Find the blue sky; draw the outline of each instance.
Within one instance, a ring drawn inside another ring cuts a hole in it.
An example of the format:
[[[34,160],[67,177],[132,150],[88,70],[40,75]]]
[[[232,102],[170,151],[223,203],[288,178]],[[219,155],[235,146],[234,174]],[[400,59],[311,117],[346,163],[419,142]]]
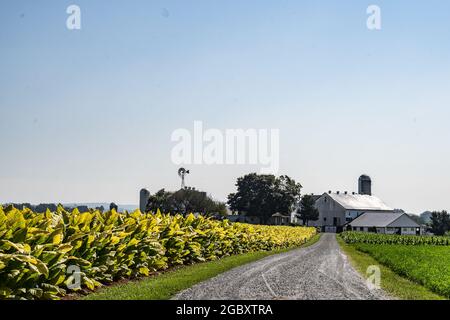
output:
[[[137,203],[139,189],[146,186],[152,192],[161,188],[174,189],[178,187],[177,166],[171,162],[171,133],[178,128],[192,129],[194,120],[201,120],[207,128],[280,128],[280,174],[288,174],[303,184],[305,193],[321,193],[329,190],[356,191],[358,175],[366,173],[372,176],[374,193],[391,206],[413,212],[450,208],[450,168],[448,164],[450,145],[450,3],[446,1],[268,1],[136,1],[11,1],[0,3],[0,181],[0,202],[100,202]],[[236,177],[259,169],[249,166],[215,166],[195,165],[186,182],[223,200],[233,190]],[[373,3],[381,7],[382,31],[369,31],[366,27],[366,8]],[[70,31],[66,28],[66,9],[71,3],[81,7],[82,30]]]

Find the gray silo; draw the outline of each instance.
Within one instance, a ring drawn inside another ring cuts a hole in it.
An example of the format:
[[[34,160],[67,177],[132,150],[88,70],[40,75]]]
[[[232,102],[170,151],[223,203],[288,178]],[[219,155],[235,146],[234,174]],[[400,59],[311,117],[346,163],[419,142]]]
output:
[[[145,212],[147,211],[147,207],[148,201],[150,197],[150,192],[146,189],[141,189],[140,192],[140,200],[139,207],[140,211],[144,213]]]
[[[362,175],[359,177],[358,184],[358,193],[364,195],[372,195],[371,189],[371,185],[372,183],[371,178],[367,175]]]

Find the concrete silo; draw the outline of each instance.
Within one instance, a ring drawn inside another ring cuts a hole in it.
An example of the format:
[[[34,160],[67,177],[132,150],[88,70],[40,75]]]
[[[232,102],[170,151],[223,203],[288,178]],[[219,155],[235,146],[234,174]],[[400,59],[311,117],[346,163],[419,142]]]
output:
[[[140,192],[140,200],[139,207],[140,211],[144,213],[145,212],[147,211],[147,207],[148,201],[150,197],[150,192],[146,189],[141,189]]]
[[[371,187],[372,183],[371,178],[367,175],[362,175],[359,177],[358,184],[358,193],[364,195],[372,195]]]

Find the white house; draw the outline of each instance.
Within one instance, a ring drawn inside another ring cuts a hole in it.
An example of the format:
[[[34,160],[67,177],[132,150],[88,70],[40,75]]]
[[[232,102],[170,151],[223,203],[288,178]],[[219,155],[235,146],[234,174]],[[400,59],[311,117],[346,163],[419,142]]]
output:
[[[420,235],[422,232],[421,227],[405,213],[397,212],[367,212],[348,223],[344,228],[346,230],[365,232],[373,232],[385,234],[416,235]]]

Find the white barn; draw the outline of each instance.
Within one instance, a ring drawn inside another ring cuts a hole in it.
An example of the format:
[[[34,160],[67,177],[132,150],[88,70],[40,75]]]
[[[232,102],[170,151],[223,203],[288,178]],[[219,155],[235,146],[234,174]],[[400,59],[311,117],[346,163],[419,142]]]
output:
[[[316,201],[315,205],[319,212],[319,217],[317,221],[311,221],[310,225],[322,228],[322,231],[336,232],[341,230],[345,224],[368,212],[379,212],[394,213],[393,209],[389,207],[378,198],[372,195],[351,193],[351,194],[345,192],[343,193],[338,192],[334,193],[328,192],[330,193],[325,193]]]

